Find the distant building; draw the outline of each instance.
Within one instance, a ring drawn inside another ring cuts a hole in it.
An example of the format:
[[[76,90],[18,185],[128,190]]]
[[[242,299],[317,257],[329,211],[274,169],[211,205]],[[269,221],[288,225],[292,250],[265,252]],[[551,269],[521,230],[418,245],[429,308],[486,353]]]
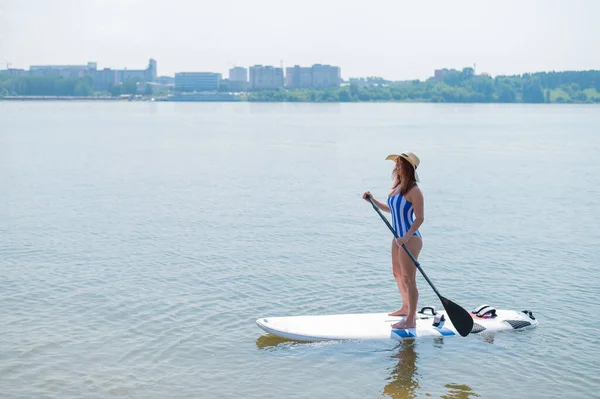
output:
[[[29,76],[56,76],[66,78],[79,78],[87,76],[93,76],[97,69],[97,63],[89,61],[87,65],[33,65],[29,67]]]
[[[154,82],[156,80],[157,76],[157,61],[151,58],[149,61],[149,64],[146,71],[146,81],[150,82]]]
[[[116,70],[117,75],[117,79],[119,83],[131,81],[139,82],[142,81],[146,81],[146,70],[131,70],[126,69],[122,70]]]
[[[138,82],[136,86],[137,86],[137,94],[148,94],[167,93],[172,92],[174,88],[174,84],[164,84],[153,82]]]
[[[246,68],[242,67],[234,67],[229,70],[229,81],[232,82],[248,82],[248,71]]]
[[[205,91],[217,91],[221,80],[221,74],[209,72],[181,72],[175,74],[175,90],[184,92]]]
[[[2,70],[0,70],[0,75],[19,76],[24,76],[28,74],[28,72],[23,69],[9,68],[8,69]]]
[[[249,68],[250,80],[250,88],[254,90],[271,90],[282,89],[284,86],[284,79],[283,68],[279,68],[271,66],[254,65]]]
[[[156,79],[157,75],[157,63],[154,59],[150,59],[147,68],[143,70],[128,70],[130,69],[117,70],[117,78],[119,83],[130,81],[141,82],[152,82]]]
[[[434,72],[434,79],[437,81],[443,81],[443,79],[444,75],[447,70],[448,69],[436,69]]]
[[[350,85],[361,87],[386,87],[390,85],[393,81],[386,80],[380,77],[369,77],[365,78],[361,77],[362,78],[350,78],[349,81]]]
[[[153,82],[157,76],[157,61],[150,58],[147,68],[143,70],[115,69],[106,68],[98,71],[96,62],[88,62],[87,65],[32,65],[25,75],[34,76],[55,76],[65,78],[77,78],[90,77],[94,85],[94,90],[99,91],[103,91],[127,81],[142,82]]]
[[[293,67],[286,68],[286,87],[290,89],[310,88],[314,88],[318,89],[325,88],[340,87],[342,81],[340,68],[335,66],[315,64],[310,67],[301,67],[297,65]]]
[[[322,88],[339,87],[341,83],[341,72],[339,67],[327,65],[316,64],[312,66],[313,88]]]
[[[227,80],[226,83],[226,90],[230,92],[244,92],[248,90],[249,86],[249,82],[237,81],[233,81]]]
[[[118,71],[106,68],[100,71],[96,71],[93,76],[93,80],[94,90],[99,91],[108,91],[114,86],[120,83],[118,73]]]
[[[153,80],[157,83],[164,84],[174,84],[174,77],[168,76],[160,76]]]
[[[248,70],[243,67],[234,67],[229,70],[228,90],[232,92],[237,92],[244,91],[248,89]]]
[[[313,75],[311,67],[302,67],[295,65],[294,67],[290,67],[286,68],[286,87],[290,89],[311,88],[313,85]]]
[[[367,82],[366,79],[362,78],[349,78],[349,81],[350,85],[356,86],[359,87],[365,87],[367,86]]]

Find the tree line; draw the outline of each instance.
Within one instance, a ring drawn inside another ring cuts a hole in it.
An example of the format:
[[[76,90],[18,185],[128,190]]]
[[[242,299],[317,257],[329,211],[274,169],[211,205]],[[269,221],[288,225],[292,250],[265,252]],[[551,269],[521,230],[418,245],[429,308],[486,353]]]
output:
[[[137,86],[134,80],[127,81],[122,84],[111,87],[106,92],[98,92],[94,91],[94,83],[92,77],[66,78],[58,76],[20,76],[0,75],[0,97],[5,96],[91,96],[99,94],[109,94],[113,96],[118,96],[122,94],[136,94]]]
[[[331,89],[312,89],[282,90],[249,92],[242,95],[242,100],[251,101],[294,102],[353,102],[376,101],[433,102],[473,103],[600,103],[600,71],[595,70],[585,71],[541,72],[530,74],[492,77],[488,75],[476,75],[471,67],[460,70],[444,70],[441,79],[430,78],[424,81],[416,80],[404,82],[396,82],[377,77],[370,77],[366,79],[353,80],[351,84]],[[0,96],[18,95],[77,96],[90,96],[95,94],[92,79],[88,77],[76,78],[67,78],[47,76],[16,76],[0,75]],[[132,81],[110,88],[106,94],[117,96],[123,94],[134,94],[136,90],[136,83]]]
[[[333,89],[314,90],[305,89],[282,91],[254,92],[248,93],[245,100],[252,101],[328,102],[395,101],[418,102],[486,103],[600,103],[600,71],[548,72],[509,76],[498,76],[494,78],[488,75],[475,75],[472,68],[465,68],[461,71],[455,70],[445,70],[441,80],[431,78],[424,81],[394,82],[376,78],[367,79],[363,84],[352,84]]]
[[[47,76],[4,76],[0,75],[0,96],[17,95],[58,96],[89,96],[93,94],[93,84],[92,79],[88,77],[80,78],[66,78]]]

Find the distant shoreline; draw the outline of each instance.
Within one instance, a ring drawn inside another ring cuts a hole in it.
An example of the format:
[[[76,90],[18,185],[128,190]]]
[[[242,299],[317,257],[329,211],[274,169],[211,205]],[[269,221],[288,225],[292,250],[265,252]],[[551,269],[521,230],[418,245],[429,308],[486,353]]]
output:
[[[432,101],[412,99],[392,100],[367,100],[363,101],[359,100],[351,101],[307,101],[265,100],[251,100],[239,98],[235,100],[210,99],[194,100],[175,100],[146,96],[139,98],[128,98],[105,96],[6,96],[0,98],[0,102],[5,101],[44,101],[42,102],[57,101],[61,102],[68,101],[88,101],[97,102],[101,101],[114,102],[196,102],[200,103],[204,102],[217,103],[281,103],[324,104],[359,103],[391,103],[446,104],[520,104],[575,105],[579,105],[583,104],[592,105],[600,105],[600,103],[580,102],[547,102],[535,103],[513,102],[509,103],[505,102],[455,101]]]
[[[445,69],[425,81],[391,81],[376,77],[344,82],[327,87],[290,88],[272,84],[270,89],[259,90],[255,87],[249,90],[229,86],[230,82],[217,85],[198,85],[195,91],[182,91],[183,87],[167,89],[159,85],[143,85],[144,80],[127,80],[111,87],[99,90],[90,77],[66,78],[59,76],[22,76],[0,75],[0,99],[11,101],[78,101],[174,101],[197,102],[260,102],[339,103],[353,102],[368,103],[376,102],[429,103],[535,103],[560,103],[587,104],[600,103],[600,70],[549,72],[538,72],[531,74],[492,77],[485,74],[476,75],[473,68],[463,68],[463,70]]]
[[[83,101],[81,100],[90,101],[129,101],[118,97],[102,96],[6,96],[4,97],[0,97],[0,101],[4,100],[7,101]]]

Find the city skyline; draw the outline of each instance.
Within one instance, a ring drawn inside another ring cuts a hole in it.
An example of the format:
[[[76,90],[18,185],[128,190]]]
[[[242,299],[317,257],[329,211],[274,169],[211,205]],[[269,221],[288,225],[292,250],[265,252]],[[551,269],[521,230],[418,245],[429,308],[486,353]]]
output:
[[[579,71],[595,70],[600,69],[600,65],[576,69],[554,69],[530,70],[519,72],[512,74],[493,74],[481,69],[475,62],[470,64],[460,65],[455,66],[441,65],[434,66],[431,71],[424,72],[418,77],[408,77],[404,79],[394,79],[387,76],[382,76],[372,73],[368,73],[361,75],[341,77],[342,81],[347,82],[352,79],[356,79],[372,77],[382,78],[390,81],[401,81],[420,80],[424,81],[435,76],[436,71],[444,69],[450,69],[461,70],[465,68],[473,68],[477,74],[485,74],[492,77],[503,76],[521,75],[542,72]],[[30,70],[34,68],[53,66],[83,66],[89,64],[95,64],[98,70],[107,69],[125,71],[134,71],[144,70],[144,62],[136,62],[133,67],[125,65],[110,66],[94,61],[75,60],[71,63],[62,62],[51,64],[39,62],[30,65],[18,66],[11,62],[0,61],[0,71],[9,69]],[[250,65],[244,65],[234,64],[222,71],[213,70],[199,68],[195,70],[176,70],[171,73],[162,73],[159,68],[158,77],[168,77],[172,78],[178,73],[206,72],[222,74],[224,80],[231,69],[239,68],[243,68],[248,71],[253,66],[264,66],[276,68],[281,68],[285,71],[299,66],[309,68],[315,65],[323,65],[328,66],[332,63],[319,62],[306,64],[286,64],[281,62],[278,64],[271,64],[258,62]],[[155,59],[155,57],[149,57],[149,59]]]
[[[150,57],[161,60],[160,74],[171,76],[180,71],[214,71],[224,73],[235,65],[248,66],[258,64],[278,66],[308,65],[326,63],[343,67],[345,80],[351,77],[378,76],[393,80],[427,79],[436,68],[460,68],[476,64],[477,70],[495,76],[544,71],[597,69],[600,64],[600,53],[592,50],[598,47],[600,32],[594,17],[600,13],[600,3],[596,1],[565,2],[534,0],[526,2],[510,1],[477,2],[464,0],[453,2],[406,3],[383,1],[368,7],[358,3],[307,1],[290,13],[273,0],[258,0],[252,3],[233,1],[226,4],[149,0],[92,0],[84,2],[65,0],[50,2],[35,0],[24,2],[6,0],[0,3],[0,67],[24,68],[37,64],[72,64],[87,60],[102,60],[98,68],[142,67],[141,61]]]
[[[66,64],[68,63],[48,64],[39,63],[30,65],[24,68],[17,68],[10,64],[0,65],[0,71],[15,70],[28,72],[37,71],[41,71],[47,69],[74,68],[99,70],[97,71],[110,70],[124,72],[130,71],[140,72],[148,68],[148,63],[145,68],[130,68],[126,66],[119,68],[115,68],[107,66],[103,66],[96,61],[91,61],[81,62]],[[183,73],[195,73],[199,72],[206,73],[214,73],[222,75],[231,74],[232,71],[236,71],[245,70],[246,75],[245,80],[249,81],[248,73],[251,68],[256,67],[265,67],[281,69],[285,71],[292,70],[299,67],[305,68],[324,67],[333,67],[329,64],[323,63],[317,63],[305,66],[296,64],[292,66],[257,64],[244,66],[240,65],[235,65],[224,72],[204,70],[188,71],[175,71],[172,75],[157,73],[156,60],[150,56],[149,63],[153,65],[154,73],[154,77],[175,77],[175,75]],[[340,66],[332,66],[335,68],[340,72]],[[347,80],[340,77],[340,81]],[[240,79],[233,79],[235,81]]]
[[[164,74],[157,71],[155,58],[149,57],[150,63],[154,63],[154,78],[168,78],[173,79],[177,74],[188,73],[208,73],[221,75],[221,80],[228,80],[232,70],[245,70],[246,75],[246,83],[250,81],[249,73],[252,67],[265,67],[279,69],[285,71],[284,78],[285,87],[290,86],[288,82],[288,74],[297,69],[309,69],[320,66],[337,68],[339,73],[342,67],[324,63],[315,63],[308,65],[301,65],[297,64],[291,65],[270,65],[262,63],[250,65],[233,65],[225,71],[203,70],[195,70],[177,71],[172,74]],[[88,61],[84,63],[82,61],[73,63],[44,64],[40,63],[29,65],[22,68],[15,67],[12,63],[7,65],[0,62],[0,73],[13,71],[29,72],[47,69],[70,68],[88,68],[92,65],[94,70],[100,71],[105,70],[110,70],[126,76],[128,72],[134,75],[142,73],[148,69],[148,63],[145,68],[139,68],[139,63],[135,64],[136,68],[130,68],[126,66],[119,68],[114,68],[107,66],[103,66],[96,61]],[[393,82],[406,82],[414,80],[418,80],[425,81],[432,78],[440,80],[438,74],[441,74],[443,70],[456,70],[460,71],[466,68],[472,68],[477,75],[483,74],[493,78],[497,76],[513,76],[513,75],[495,75],[477,69],[477,64],[454,67],[442,66],[435,67],[429,74],[422,78],[412,78],[397,80],[389,78],[385,76],[379,76],[372,74],[368,74],[361,76],[350,76],[344,77],[340,75],[339,80],[341,83],[354,81],[369,78],[377,78]],[[542,72],[560,72],[573,71],[577,72],[582,71],[596,70],[599,68],[583,68],[585,69],[561,70],[548,70],[526,71],[522,73],[513,74],[517,76]]]
[[[135,90],[148,94],[159,91],[196,92],[205,92],[230,91],[237,92],[308,88],[315,89],[338,88],[343,83],[340,67],[324,64],[315,64],[309,67],[296,66],[284,68],[265,65],[252,65],[247,68],[238,66],[229,69],[228,77],[224,79],[222,72],[194,71],[176,72],[173,77],[158,74],[158,61],[150,57],[146,69],[122,69],[98,68],[98,61],[89,61],[85,64],[41,65],[30,65],[29,69],[9,68],[0,70],[0,76],[17,77],[40,77],[68,79],[89,78],[90,90],[117,94],[124,90],[131,91],[134,84]],[[80,85],[79,92],[84,90]]]

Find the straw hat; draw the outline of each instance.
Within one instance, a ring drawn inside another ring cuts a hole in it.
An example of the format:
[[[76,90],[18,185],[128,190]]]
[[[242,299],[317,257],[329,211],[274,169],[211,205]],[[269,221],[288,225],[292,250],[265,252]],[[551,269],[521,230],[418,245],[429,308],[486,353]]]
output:
[[[386,160],[392,160],[395,162],[399,159],[397,158],[402,158],[406,160],[413,166],[414,170],[414,176],[416,181],[419,182],[419,178],[417,173],[417,169],[420,163],[420,161],[417,155],[412,152],[405,151],[407,152],[403,152],[400,154],[391,154],[386,157]]]

